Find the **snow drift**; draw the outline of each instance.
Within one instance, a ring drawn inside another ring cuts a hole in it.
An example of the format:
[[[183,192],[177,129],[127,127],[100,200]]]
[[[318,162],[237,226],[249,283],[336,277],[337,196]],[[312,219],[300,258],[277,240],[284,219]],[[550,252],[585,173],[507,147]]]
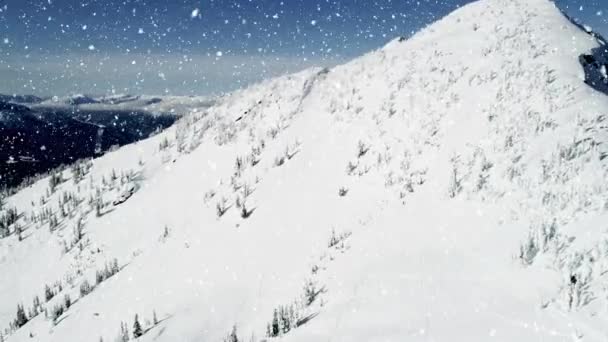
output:
[[[567,20],[549,0],[482,0],[459,9],[405,41],[395,40],[383,48],[332,70],[310,70],[264,82],[220,99],[216,105],[193,112],[163,133],[88,162],[82,162],[5,199],[0,244],[0,317],[7,341],[111,341],[137,337],[139,341],[255,341],[268,340],[303,341],[453,341],[539,341],[604,340],[608,332],[605,278],[608,267],[608,158],[607,97],[586,84],[579,57],[600,46],[597,40]]]

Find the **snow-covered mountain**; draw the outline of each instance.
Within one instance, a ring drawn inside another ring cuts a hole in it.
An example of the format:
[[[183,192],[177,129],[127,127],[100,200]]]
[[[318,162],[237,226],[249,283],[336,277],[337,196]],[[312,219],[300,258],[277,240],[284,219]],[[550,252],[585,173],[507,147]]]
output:
[[[206,96],[165,96],[133,95],[125,94],[101,96],[98,97],[80,94],[62,97],[55,96],[51,98],[39,101],[31,107],[38,109],[54,109],[59,108],[63,109],[68,108],[71,110],[84,111],[134,110],[145,111],[156,114],[173,113],[179,115],[189,112],[193,108],[203,109],[212,105],[215,103],[215,98]],[[24,97],[17,97],[18,100]]]
[[[123,341],[125,336],[140,341],[406,341],[604,341],[608,333],[608,289],[605,285],[608,268],[608,136],[606,95],[588,86],[579,57],[597,50],[601,42],[569,21],[549,0],[481,0],[461,8],[407,40],[396,39],[383,48],[331,70],[317,69],[269,80],[220,99],[216,105],[193,112],[159,135],[127,146],[39,182],[4,200],[0,245],[0,323],[9,329],[3,338],[9,341]]]

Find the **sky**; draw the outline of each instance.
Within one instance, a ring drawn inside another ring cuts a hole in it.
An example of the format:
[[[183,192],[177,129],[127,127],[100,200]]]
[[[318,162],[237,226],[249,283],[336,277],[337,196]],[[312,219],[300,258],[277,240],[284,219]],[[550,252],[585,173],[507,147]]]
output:
[[[150,0],[0,0],[0,93],[34,94],[44,96],[84,93],[96,95],[114,93],[134,93],[184,95],[201,95],[216,94],[242,87],[262,79],[312,66],[333,66],[382,46],[397,36],[408,36],[470,1],[466,0]],[[608,35],[608,0],[556,0],[559,7],[601,33]]]

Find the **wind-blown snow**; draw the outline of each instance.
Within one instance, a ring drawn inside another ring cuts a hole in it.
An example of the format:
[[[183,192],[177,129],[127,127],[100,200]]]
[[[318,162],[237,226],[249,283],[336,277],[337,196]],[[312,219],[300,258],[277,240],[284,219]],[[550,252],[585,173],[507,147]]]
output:
[[[62,341],[115,340],[123,320],[131,330],[136,313],[147,330],[140,341],[220,341],[236,323],[241,340],[263,340],[275,308],[300,300],[305,282],[312,281],[320,292],[310,305],[298,305],[302,325],[281,336],[284,341],[454,341],[573,341],[603,341],[607,335],[605,274],[608,267],[608,184],[606,111],[608,98],[586,85],[578,57],[599,45],[595,39],[569,22],[548,0],[481,0],[458,10],[403,42],[398,38],[383,48],[332,70],[314,69],[264,82],[220,99],[215,106],[196,111],[163,133],[95,159],[89,173],[75,186],[70,176],[47,198],[48,179],[7,198],[5,207],[15,206],[26,214],[20,219],[23,242],[14,234],[0,241],[0,323],[7,327],[19,302],[30,308],[33,295],[42,296],[43,286],[62,279],[65,292],[78,299],[78,288],[85,278],[94,283],[94,272],[115,257],[124,268],[76,302],[54,322],[41,314],[10,335],[8,341]],[[84,201],[50,233],[48,224],[29,223],[30,213],[56,207],[62,192],[72,191]],[[84,223],[82,246],[63,253],[62,241],[73,241],[73,227],[80,217]],[[118,174],[133,170],[129,181],[110,180],[113,168]],[[107,205],[95,216],[96,194],[97,188]],[[159,324],[145,324],[156,311]],[[249,216],[243,219],[236,198]]]

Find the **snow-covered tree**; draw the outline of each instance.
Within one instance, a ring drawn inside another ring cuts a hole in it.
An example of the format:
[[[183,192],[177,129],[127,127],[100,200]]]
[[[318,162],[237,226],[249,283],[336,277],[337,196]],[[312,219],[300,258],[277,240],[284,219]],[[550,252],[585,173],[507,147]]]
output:
[[[28,318],[25,312],[24,308],[22,304],[18,304],[17,309],[16,318],[14,322],[17,328],[19,328],[26,324],[28,322]]]
[[[133,336],[134,338],[138,338],[142,336],[143,335],[143,331],[140,323],[138,319],[138,315],[136,314],[134,319],[133,330]]]
[[[224,340],[224,342],[239,342],[238,336],[237,333],[237,329],[236,325],[234,325],[231,332]]]

